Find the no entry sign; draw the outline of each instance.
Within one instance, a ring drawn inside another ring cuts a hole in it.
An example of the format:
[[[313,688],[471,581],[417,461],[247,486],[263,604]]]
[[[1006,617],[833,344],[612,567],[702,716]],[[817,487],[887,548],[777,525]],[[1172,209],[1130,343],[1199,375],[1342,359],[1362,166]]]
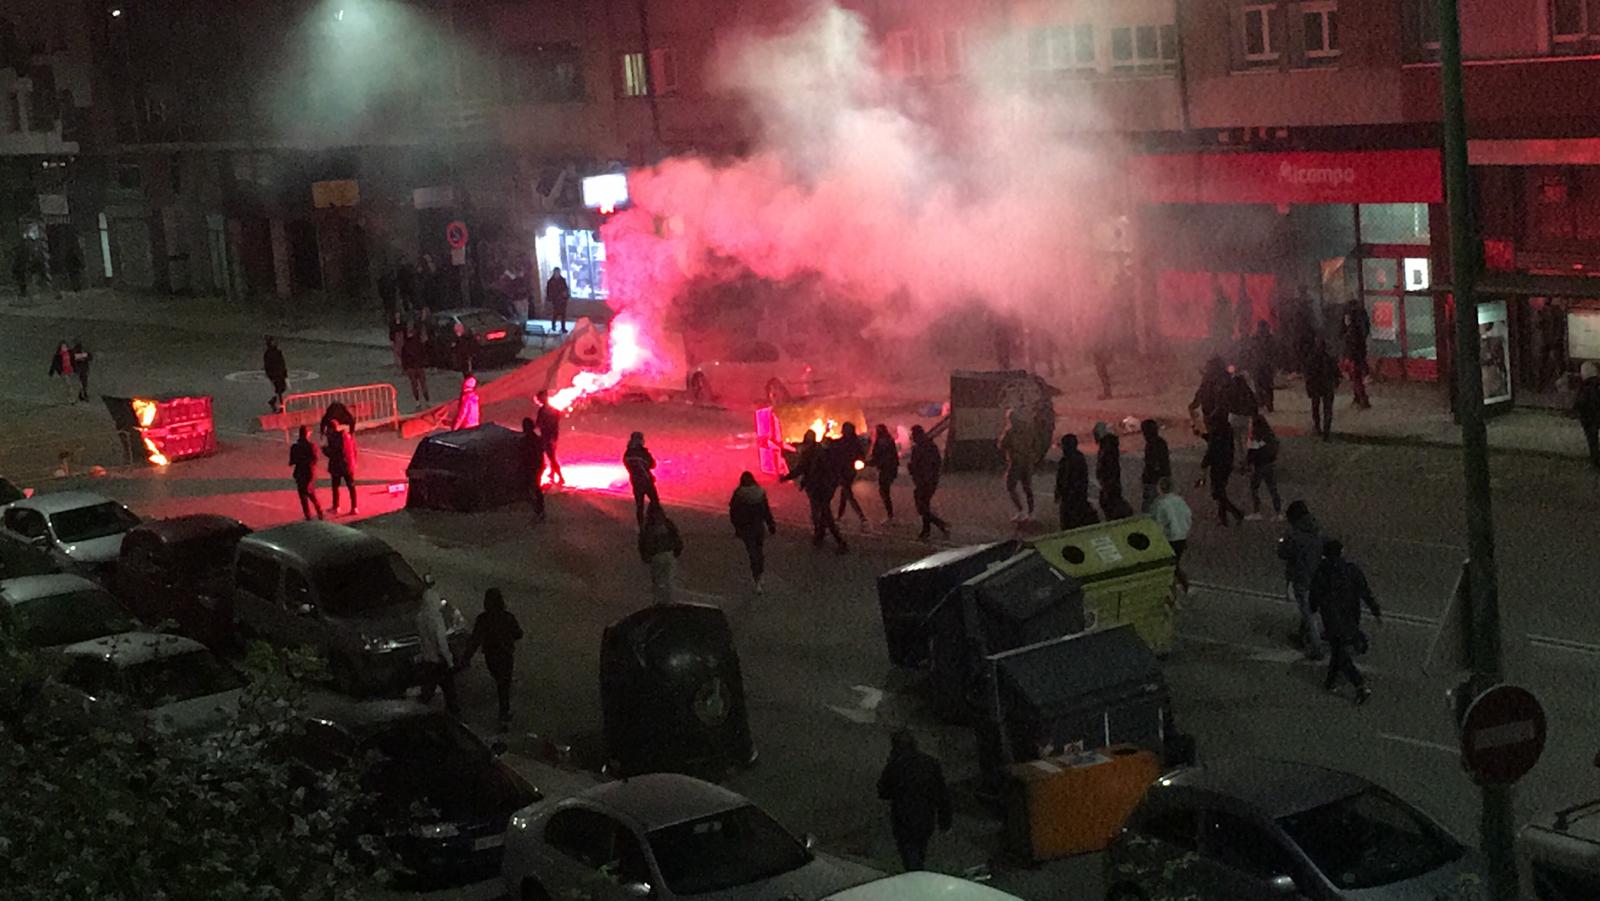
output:
[[[1507,785],[1515,782],[1531,770],[1541,756],[1547,737],[1546,716],[1541,704],[1531,692],[1518,686],[1502,684],[1489,688],[1472,702],[1463,718],[1461,734],[1462,765],[1479,784]]]
[[[467,226],[464,222],[457,220],[449,223],[445,231],[448,245],[453,249],[461,249],[467,245],[469,234]]]

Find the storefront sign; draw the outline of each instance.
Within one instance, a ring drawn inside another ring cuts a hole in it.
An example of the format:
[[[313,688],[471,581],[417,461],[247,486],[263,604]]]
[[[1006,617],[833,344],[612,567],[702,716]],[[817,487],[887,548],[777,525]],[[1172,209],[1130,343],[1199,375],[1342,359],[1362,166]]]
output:
[[[1226,153],[1147,155],[1129,160],[1130,182],[1139,200],[1144,203],[1217,204],[1442,203],[1443,197],[1440,153],[1432,149],[1364,152]]]

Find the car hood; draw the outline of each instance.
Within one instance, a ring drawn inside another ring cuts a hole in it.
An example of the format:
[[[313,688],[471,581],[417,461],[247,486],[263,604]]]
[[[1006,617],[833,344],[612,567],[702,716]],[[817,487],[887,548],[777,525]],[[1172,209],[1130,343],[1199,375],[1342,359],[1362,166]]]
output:
[[[381,608],[363,613],[349,614],[328,614],[327,619],[334,624],[351,629],[368,638],[403,638],[417,635],[415,607],[412,603]]]
[[[216,730],[238,711],[241,695],[241,690],[232,690],[222,693],[202,696],[145,711],[144,719],[152,725],[158,725],[178,735],[196,735]]]
[[[1481,858],[1470,850],[1455,861],[1413,878],[1367,889],[1344,891],[1338,896],[1346,901],[1438,901],[1443,898],[1452,901],[1487,901],[1488,896],[1484,888],[1484,869]]]
[[[124,535],[120,533],[114,535],[73,543],[62,542],[58,543],[62,551],[73,561],[86,564],[101,564],[115,562],[118,558]]]
[[[429,763],[387,760],[376,765],[365,781],[391,816],[411,821],[410,808],[414,803],[438,813],[415,816],[416,822],[447,822],[469,824],[484,821],[498,821],[501,825],[513,812],[534,802],[539,797],[526,780],[497,759],[486,756],[480,760],[465,760],[459,757]]]
[[[878,871],[824,854],[814,853],[814,859],[808,864],[766,880],[734,887],[721,891],[682,897],[703,901],[813,901],[884,875]]]

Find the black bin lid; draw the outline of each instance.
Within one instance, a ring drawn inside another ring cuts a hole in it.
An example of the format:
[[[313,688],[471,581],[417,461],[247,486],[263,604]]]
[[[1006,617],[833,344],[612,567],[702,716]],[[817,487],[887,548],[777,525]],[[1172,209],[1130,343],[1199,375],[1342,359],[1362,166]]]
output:
[[[1030,549],[1014,556],[1001,565],[990,569],[965,583],[973,591],[977,604],[989,614],[1014,622],[1026,621],[1082,593],[1082,588],[1078,580],[1053,566],[1034,550]]]
[[[1159,663],[1130,624],[1109,629],[1070,636],[990,656],[1002,684],[1019,700],[1038,711],[1046,713],[1075,706],[1089,696],[1143,693],[1148,688],[1158,689],[1165,684]]]

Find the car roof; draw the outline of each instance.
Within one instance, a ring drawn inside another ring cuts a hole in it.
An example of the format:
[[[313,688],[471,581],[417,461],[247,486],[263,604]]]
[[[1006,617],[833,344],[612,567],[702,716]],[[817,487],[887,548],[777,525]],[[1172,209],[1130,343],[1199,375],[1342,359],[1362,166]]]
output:
[[[328,723],[338,727],[360,740],[378,732],[385,726],[402,721],[439,714],[435,708],[408,699],[357,699],[329,692],[316,691],[307,696],[304,713],[311,719]]]
[[[68,658],[89,657],[103,659],[119,669],[134,666],[156,660],[197,652],[209,653],[203,644],[185,637],[167,634],[143,632],[125,632],[68,645],[60,649],[60,653]]]
[[[498,318],[504,318],[500,314],[489,308],[454,308],[437,312],[436,316],[455,318],[484,315],[489,315]]]
[[[163,543],[178,543],[229,531],[248,534],[251,530],[241,522],[231,517],[215,514],[193,514],[184,516],[144,521],[132,531],[156,535]]]
[[[645,832],[713,815],[749,805],[749,801],[742,796],[714,784],[681,774],[655,773],[602,784],[582,793],[584,799],[630,820]]]
[[[247,544],[261,546],[286,555],[298,557],[313,566],[329,563],[346,562],[356,557],[391,553],[392,549],[379,538],[345,525],[318,520],[311,520],[292,523],[254,532],[241,539],[241,546]]]
[[[0,581],[0,593],[9,604],[21,604],[42,598],[86,591],[105,592],[101,586],[79,575],[63,573],[23,576]]]
[[[35,494],[31,497],[15,501],[7,506],[31,509],[49,515],[65,511],[94,506],[114,501],[107,497],[93,492],[83,491],[65,491],[60,492]]]
[[[827,896],[823,901],[1021,901],[1018,897],[978,883],[942,874],[920,871],[912,871],[878,879]]]
[[[1223,759],[1201,766],[1176,770],[1161,779],[1157,785],[1170,790],[1176,789],[1231,799],[1255,809],[1257,813],[1273,819],[1313,809],[1372,788],[1372,783],[1355,775],[1311,764],[1264,758],[1237,757]]]

